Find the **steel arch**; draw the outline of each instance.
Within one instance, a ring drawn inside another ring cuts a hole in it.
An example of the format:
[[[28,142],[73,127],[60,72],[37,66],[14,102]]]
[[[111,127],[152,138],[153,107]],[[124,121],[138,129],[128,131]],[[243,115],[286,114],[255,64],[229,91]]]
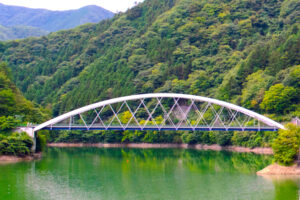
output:
[[[264,116],[252,111],[247,109],[230,103],[215,99],[206,97],[191,95],[187,94],[165,93],[152,93],[148,94],[141,94],[122,97],[101,101],[97,103],[91,104],[69,112],[50,120],[39,125],[34,128],[34,131],[37,131],[49,126],[56,124],[73,116],[101,107],[111,105],[116,103],[120,103],[132,100],[135,100],[151,98],[174,98],[191,100],[195,101],[206,102],[211,104],[215,104],[232,110],[242,113],[263,123],[271,127],[275,127],[277,129],[284,129],[283,125],[272,120]]]

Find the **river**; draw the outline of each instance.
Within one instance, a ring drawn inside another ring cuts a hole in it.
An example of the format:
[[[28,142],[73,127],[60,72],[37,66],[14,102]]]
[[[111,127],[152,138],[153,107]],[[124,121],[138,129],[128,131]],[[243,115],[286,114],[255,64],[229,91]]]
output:
[[[116,148],[85,148],[49,148],[45,151],[41,160],[11,164],[0,165],[0,199],[11,200],[39,200],[43,199],[48,200],[57,199],[72,200],[94,199],[107,200],[186,200],[220,200],[250,199],[257,200],[291,200],[298,199],[298,192],[300,183],[298,179],[289,178],[283,179],[276,177],[265,177],[257,176],[255,172],[272,163],[272,156],[244,153],[209,151],[186,149],[138,149]]]

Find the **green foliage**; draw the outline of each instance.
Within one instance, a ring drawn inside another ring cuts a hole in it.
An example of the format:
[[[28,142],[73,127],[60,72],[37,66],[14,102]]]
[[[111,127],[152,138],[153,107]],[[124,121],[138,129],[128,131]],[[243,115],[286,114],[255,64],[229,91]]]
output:
[[[36,152],[41,152],[45,149],[47,142],[47,136],[38,132],[36,139]]]
[[[77,143],[96,143],[100,142],[105,143],[182,143],[180,137],[181,133],[172,132],[168,132],[146,131],[128,131],[121,132],[123,131],[90,131],[86,132],[78,131],[68,131],[60,132],[60,134],[51,136],[47,141],[54,142]]]
[[[183,135],[182,133],[182,137],[181,135],[183,143],[192,144],[196,144],[197,142],[197,138],[195,134],[196,133],[184,133]]]
[[[216,139],[215,132],[203,132],[200,137],[201,137],[201,143],[206,144],[210,144],[208,145],[215,144],[216,144]]]
[[[45,35],[46,35],[50,32],[34,27],[26,26],[17,26],[7,27],[0,25],[0,40],[3,41],[7,40],[20,39],[30,37],[37,37]]]
[[[275,132],[249,132],[245,131],[243,132],[239,132],[235,131],[232,138],[231,139],[232,144],[236,146],[251,147],[249,148],[260,147],[268,147],[277,136],[277,133]]]
[[[283,113],[292,108],[291,105],[295,102],[297,95],[297,90],[292,87],[286,86],[286,87],[282,84],[277,84],[273,86],[269,89],[269,90],[265,92],[265,95],[261,104],[260,105],[261,108],[269,112],[274,113]]]
[[[290,73],[286,76],[283,82],[284,84],[298,89],[297,90],[299,93],[300,85],[300,65],[299,65],[292,67]]]
[[[295,125],[289,124],[287,125],[286,126],[286,130],[279,130],[279,134],[277,138],[274,141],[272,146],[274,153],[274,158],[277,163],[284,165],[289,165],[293,163],[293,162],[296,158],[299,151],[300,143],[300,127],[296,127]]]
[[[120,117],[120,120],[122,124],[126,124],[131,120],[132,116],[131,112],[127,111],[126,111],[123,113],[122,114]]]
[[[136,143],[141,142],[144,136],[144,133],[140,131],[124,131],[123,136],[121,142],[128,143]],[[154,144],[155,142],[154,138],[148,135],[147,139],[152,141]]]
[[[0,63],[0,100],[1,104],[0,105],[0,122],[0,126],[9,126],[5,129],[15,128],[9,124],[16,123],[20,123],[22,121],[17,122],[12,120],[16,117],[11,117],[19,115],[23,122],[33,122],[37,123],[41,122],[47,118],[48,112],[40,108],[36,108],[36,106],[31,102],[27,100],[23,97],[21,93],[11,81],[11,71],[8,67],[6,63]],[[5,120],[8,124],[5,125]]]
[[[33,143],[30,137],[25,133],[11,133],[13,129],[17,127],[20,123],[33,122],[37,123],[41,122],[46,119],[48,113],[36,107],[33,103],[27,100],[23,97],[21,93],[11,81],[11,71],[5,63],[0,63],[0,128],[0,154],[9,155],[23,156],[31,154],[31,147]],[[39,137],[38,143],[38,147],[40,151],[42,144],[40,139],[44,139]]]
[[[114,18],[95,24],[89,24],[70,30],[52,33],[45,37],[0,43],[0,59],[8,63],[15,83],[27,98],[50,109],[55,116],[79,107],[103,100],[131,94],[157,92],[176,92],[207,96],[224,100],[246,107],[263,114],[267,112],[273,113],[272,117],[284,121],[289,120],[292,115],[297,116],[299,112],[299,95],[300,36],[299,20],[297,7],[299,3],[295,0],[275,1],[229,1],[161,0],[145,0],[144,2],[124,13],[117,14]],[[213,144],[218,143],[222,145],[232,144],[252,147],[265,146],[274,138],[271,134],[253,133],[228,133],[224,134],[211,132],[184,134],[161,132],[99,132],[73,132],[52,133],[51,141],[81,142],[179,142]],[[1,115],[10,116],[17,114],[26,113],[24,121],[37,121],[43,119],[43,113],[36,111],[30,102],[21,100],[19,93],[10,81],[7,74],[0,73],[0,100],[6,103],[0,105]],[[128,122],[131,117],[129,112],[120,113],[120,117],[123,122]],[[210,117],[211,113],[207,112],[205,116]]]
[[[220,145],[221,146],[227,146],[232,144],[231,138],[233,137],[233,132],[229,131],[231,132],[217,132],[215,133],[216,137],[216,143]]]
[[[24,156],[29,155],[31,152],[31,148],[33,144],[33,142],[31,138],[25,133],[13,133],[12,135],[8,136],[4,136],[0,137],[0,155],[7,155]]]
[[[159,138],[159,133],[158,135],[157,131],[150,131],[146,133],[145,134],[145,135],[142,140],[143,142],[148,143],[160,143]],[[136,140],[135,142],[137,142]]]
[[[127,14],[127,19],[132,20],[133,20],[141,16],[142,16],[143,12],[142,8],[143,9],[141,6],[135,6],[134,8],[129,10]]]
[[[48,141],[57,143],[61,142],[68,143],[175,143],[198,144],[206,144],[210,145],[214,144],[218,144],[222,146],[226,146],[231,145],[248,147],[252,148],[257,147],[269,147],[270,145],[277,136],[277,132],[215,132],[213,131],[209,132],[207,131],[203,132],[169,131],[131,131],[128,130],[124,131],[61,131],[57,133],[59,134],[48,135]]]
[[[20,123],[20,121],[14,117],[10,116],[6,117],[7,116],[0,116],[0,131],[2,132],[6,132],[11,130],[17,127],[18,123]]]
[[[89,24],[70,30],[53,33],[45,37],[18,41],[11,41],[1,45],[0,59],[9,63],[16,84],[24,93],[27,98],[52,109],[54,116],[84,105],[115,97],[138,93],[163,92],[176,92],[215,97],[236,103],[260,112],[260,105],[265,93],[272,85],[283,82],[287,86],[294,87],[298,92],[297,73],[287,69],[299,65],[299,45],[300,37],[299,24],[295,17],[297,4],[277,1],[252,2],[244,1],[225,1],[163,0],[147,0],[124,13],[117,14],[113,19],[103,21],[98,24]],[[14,99],[9,92],[3,92],[4,97],[13,103]],[[279,116],[291,110],[287,108],[283,112],[275,113]],[[296,106],[300,100],[294,100],[291,106]]]
[[[259,105],[262,101],[265,92],[270,86],[274,80],[274,77],[267,75],[261,70],[258,71],[252,74],[247,77],[247,82],[244,83],[244,87],[242,91],[241,100],[242,105],[246,107],[254,109],[258,109]]]

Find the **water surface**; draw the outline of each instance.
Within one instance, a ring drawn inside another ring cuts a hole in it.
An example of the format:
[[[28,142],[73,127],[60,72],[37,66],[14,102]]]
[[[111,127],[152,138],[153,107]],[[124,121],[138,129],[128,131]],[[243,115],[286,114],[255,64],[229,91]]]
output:
[[[172,149],[127,149],[117,148],[113,149],[95,148],[50,148],[44,153],[44,157],[41,161],[26,162],[14,164],[0,165],[0,199],[26,199],[31,200],[50,199],[95,199],[120,200],[124,199],[137,200],[161,200],[181,200],[218,199],[231,200],[238,199],[269,200],[273,199],[291,200],[298,199],[298,187],[300,183],[299,179],[283,179],[258,176],[254,173],[271,163],[272,157],[264,155],[257,155],[249,153],[241,153]]]

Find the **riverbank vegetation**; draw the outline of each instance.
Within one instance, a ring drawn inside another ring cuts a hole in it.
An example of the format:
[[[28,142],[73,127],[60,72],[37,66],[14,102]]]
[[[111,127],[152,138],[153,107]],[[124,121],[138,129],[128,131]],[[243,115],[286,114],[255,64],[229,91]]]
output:
[[[20,133],[15,132],[7,136],[0,134],[0,155],[8,155],[23,156],[30,155],[31,153],[31,148],[33,144],[32,138],[31,138],[25,133],[24,132]]]
[[[213,131],[209,132],[207,131],[203,132],[195,131],[197,132],[187,131],[119,131],[62,131],[58,132],[52,131],[48,136],[48,142],[63,143],[170,143],[203,144],[218,144],[221,146],[227,146],[231,145],[238,146],[254,148],[255,147],[271,147],[272,142],[277,136],[277,132],[221,132]]]
[[[283,165],[289,165],[293,164],[295,160],[296,160],[299,153],[300,141],[300,127],[295,126],[295,125],[290,124],[286,126],[286,130],[279,130],[279,132],[278,136],[274,141],[272,146],[273,148],[275,161],[280,164]]]

